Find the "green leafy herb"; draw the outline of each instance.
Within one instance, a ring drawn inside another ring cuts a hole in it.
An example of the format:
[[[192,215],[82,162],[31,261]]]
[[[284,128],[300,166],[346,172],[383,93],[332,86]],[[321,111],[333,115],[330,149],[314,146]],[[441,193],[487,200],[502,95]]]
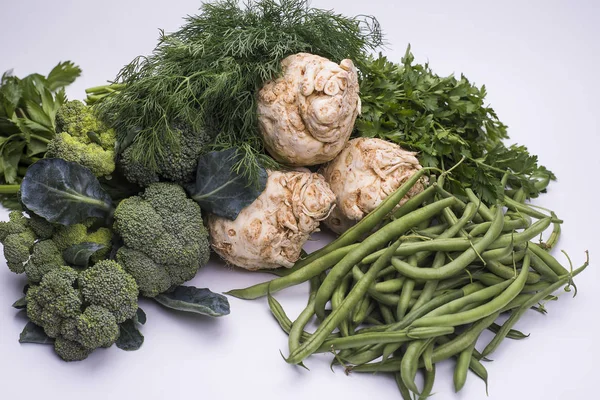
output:
[[[56,158],[39,160],[29,168],[23,180],[21,187],[21,201],[27,209],[50,222],[66,225],[76,224],[90,217],[107,218],[112,210],[112,199],[102,188],[99,182],[90,170],[76,163]]]
[[[233,170],[234,165],[238,162],[241,157],[236,149],[230,149],[222,151],[214,151],[203,156],[199,159],[195,184],[189,190],[193,199],[198,202],[202,209],[222,217],[235,220],[243,208],[251,204],[265,189],[267,180],[267,173],[265,169],[260,167],[257,184],[253,185],[242,175],[236,174]]]
[[[68,263],[75,266],[86,268],[88,267],[91,256],[101,249],[105,248],[104,244],[89,242],[85,242],[73,245],[64,250],[63,255],[64,260]]]
[[[43,328],[30,321],[29,320],[20,335],[19,340],[20,343],[50,344],[54,344],[54,339],[51,338],[45,333]]]
[[[67,101],[64,88],[70,84],[81,74],[81,70],[71,62],[60,62],[46,77],[39,74],[31,74],[22,79],[14,76],[9,72],[4,73],[0,81],[0,185],[0,193],[7,195],[14,195],[18,190],[18,185],[23,177],[28,166],[44,155],[48,144],[55,134],[55,117],[59,107]],[[6,204],[12,208],[17,204],[13,202]]]
[[[230,308],[229,303],[226,297],[220,294],[216,294],[205,288],[198,288],[191,286],[177,286],[173,291],[160,294],[152,298],[165,307],[181,311],[189,312],[216,317],[227,315],[230,313]]]
[[[153,54],[147,57],[139,57],[122,69],[116,80],[121,87],[95,104],[101,116],[117,130],[118,142],[133,141],[133,159],[154,168],[163,155],[163,149],[178,143],[178,133],[171,127],[175,121],[190,125],[194,130],[206,129],[213,138],[212,148],[218,150],[237,148],[244,155],[236,166],[236,172],[249,176],[254,183],[258,177],[261,163],[274,165],[274,161],[263,155],[263,147],[258,130],[256,107],[256,93],[265,82],[279,76],[281,59],[299,52],[309,52],[337,61],[350,58],[357,62],[364,59],[366,51],[381,45],[381,34],[377,21],[370,17],[348,18],[330,11],[309,8],[307,0],[263,0],[251,1],[241,8],[237,0],[227,0],[203,4],[198,15],[188,17],[184,26],[172,34],[162,34]]]
[[[505,173],[509,174],[507,185],[513,188],[523,188],[530,197],[539,195],[540,186],[535,184],[542,178],[555,179],[554,174],[538,163],[537,156],[531,155],[525,147],[514,145],[507,147],[501,141],[508,138],[507,128],[498,118],[493,109],[485,104],[486,88],[474,86],[464,75],[459,78],[453,76],[441,77],[433,73],[428,64],[415,64],[409,45],[401,64],[392,63],[382,56],[370,59],[362,68],[363,80],[361,86],[362,113],[355,126],[358,136],[377,137],[389,140],[411,150],[418,151],[421,163],[425,166],[449,169],[464,159],[453,171],[448,183],[452,192],[460,196],[466,187],[470,187],[491,205],[505,191],[501,181]]]

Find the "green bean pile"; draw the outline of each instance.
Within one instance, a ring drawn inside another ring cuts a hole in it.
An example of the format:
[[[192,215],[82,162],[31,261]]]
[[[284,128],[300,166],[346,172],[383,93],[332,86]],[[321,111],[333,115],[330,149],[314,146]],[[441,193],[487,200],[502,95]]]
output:
[[[574,285],[572,279],[587,267],[588,260],[579,269],[567,271],[549,252],[559,238],[561,221],[550,211],[548,215],[525,203],[526,197],[522,190],[506,190],[503,203],[486,205],[469,189],[464,202],[443,189],[445,173],[425,190],[394,211],[397,204],[425,173],[425,168],[414,175],[360,222],[328,245],[301,260],[286,274],[268,282],[228,293],[249,300],[267,295],[271,311],[283,330],[290,335],[288,363],[301,365],[306,358],[315,353],[333,352],[335,363],[344,365],[347,372],[393,372],[403,399],[411,399],[411,392],[425,398],[431,394],[435,375],[435,363],[455,357],[454,385],[457,392],[464,386],[469,369],[487,383],[488,374],[483,363],[505,338],[521,339],[527,336],[512,328],[528,309],[546,312],[540,303],[557,298],[552,294],[564,285],[566,292]],[[280,290],[310,280],[309,303],[293,323],[272,294]],[[474,348],[479,337],[487,328],[496,334],[481,352]],[[305,326],[316,317],[320,324],[314,333],[305,332]],[[418,370],[424,371],[424,385],[420,390],[414,382]],[[542,243],[541,234],[552,225],[552,234]],[[504,312],[509,317],[501,326],[494,322]]]

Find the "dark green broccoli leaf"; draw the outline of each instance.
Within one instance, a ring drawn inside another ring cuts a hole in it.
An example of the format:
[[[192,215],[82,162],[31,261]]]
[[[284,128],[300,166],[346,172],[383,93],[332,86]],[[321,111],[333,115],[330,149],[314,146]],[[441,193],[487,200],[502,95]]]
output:
[[[227,298],[223,295],[214,293],[205,288],[198,288],[191,286],[178,286],[171,292],[160,294],[153,298],[159,303],[165,307],[181,311],[196,313],[216,317],[227,315],[230,313],[230,306]]]
[[[87,268],[89,264],[90,257],[98,251],[106,247],[103,244],[91,242],[84,242],[68,247],[63,253],[63,257],[66,262],[70,264],[75,266]]]
[[[19,299],[12,304],[12,308],[13,307],[17,309],[25,309],[27,305],[27,301],[25,296],[23,296],[23,297]]]
[[[200,205],[202,209],[221,217],[235,220],[242,209],[251,204],[265,190],[267,179],[267,171],[261,167],[256,184],[251,185],[249,180],[243,175],[236,172],[235,167],[240,161],[242,156],[234,149],[220,151],[214,151],[200,157],[197,168],[197,172],[195,185],[188,187],[192,198]]]
[[[134,319],[130,319],[121,324],[120,325],[120,332],[119,337],[115,343],[117,347],[123,350],[128,351],[134,351],[139,349],[142,345],[144,341],[144,337],[138,329],[134,320],[135,316]]]
[[[54,339],[50,338],[45,332],[43,328],[29,321],[24,328],[20,335],[19,340],[20,343],[54,344]]]
[[[146,313],[139,307],[138,308],[135,318],[134,316],[135,322],[136,322],[143,325],[146,323],[147,319]]]
[[[50,158],[38,161],[29,168],[23,180],[21,187],[21,196],[22,202],[27,209],[51,222],[67,225],[78,223],[90,217],[105,218],[109,215],[112,209],[112,201],[110,197],[102,188],[99,182],[90,170],[76,163],[63,160]]]

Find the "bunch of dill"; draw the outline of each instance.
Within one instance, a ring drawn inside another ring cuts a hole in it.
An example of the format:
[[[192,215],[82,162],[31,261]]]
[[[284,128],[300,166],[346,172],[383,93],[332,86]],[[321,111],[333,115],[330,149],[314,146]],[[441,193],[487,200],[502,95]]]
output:
[[[257,92],[264,83],[280,75],[280,61],[291,54],[307,52],[325,57],[337,62],[347,57],[358,63],[367,58],[368,51],[382,45],[382,37],[377,21],[371,17],[350,18],[328,11],[308,7],[307,0],[256,0],[240,6],[237,0],[227,0],[203,5],[198,15],[187,17],[185,25],[172,34],[161,33],[160,41],[151,56],[137,58],[121,70],[115,82],[126,85],[121,91],[109,96],[95,106],[102,118],[115,128],[121,150],[131,144],[134,158],[150,167],[155,166],[165,148],[178,143],[177,131],[171,128],[175,121],[188,124],[194,129],[205,129],[213,138],[211,149],[239,148],[244,154],[237,171],[251,178],[256,174],[259,163],[275,163],[263,155],[263,147],[257,124]]]
[[[526,147],[517,145],[506,146],[502,141],[508,138],[507,129],[490,106],[485,104],[486,91],[485,86],[477,87],[464,76],[440,76],[434,73],[428,64],[416,64],[409,46],[400,64],[388,61],[386,57],[371,58],[360,67],[363,77],[361,85],[362,112],[356,123],[355,136],[377,137],[394,142],[407,149],[417,151],[422,166],[446,169],[454,167],[452,175],[448,179],[448,189],[457,196],[463,196],[466,188],[471,188],[490,204],[502,198],[506,186],[515,189],[522,188],[528,197],[535,197],[543,190],[548,181],[555,178],[554,174],[538,163],[538,157],[529,153]]]

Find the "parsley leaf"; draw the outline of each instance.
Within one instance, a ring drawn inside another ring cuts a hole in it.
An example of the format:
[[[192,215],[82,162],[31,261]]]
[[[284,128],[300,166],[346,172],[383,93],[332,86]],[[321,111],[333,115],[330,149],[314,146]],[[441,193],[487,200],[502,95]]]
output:
[[[362,75],[361,90],[362,112],[356,124],[354,135],[386,139],[418,153],[422,166],[449,169],[464,159],[455,169],[449,182],[449,190],[460,196],[464,195],[464,189],[470,187],[487,202],[492,204],[503,195],[504,188],[501,182],[504,175],[508,173],[507,185],[513,188],[522,188],[529,197],[536,197],[543,189],[544,185],[535,185],[541,179],[556,179],[553,173],[539,164],[537,156],[530,154],[526,147],[517,145],[505,146],[502,141],[508,138],[507,127],[501,122],[493,109],[485,103],[486,86],[477,87],[463,75],[442,77],[435,74],[427,64],[416,64],[409,46],[400,64],[389,62],[385,56],[372,57],[360,66]]]

